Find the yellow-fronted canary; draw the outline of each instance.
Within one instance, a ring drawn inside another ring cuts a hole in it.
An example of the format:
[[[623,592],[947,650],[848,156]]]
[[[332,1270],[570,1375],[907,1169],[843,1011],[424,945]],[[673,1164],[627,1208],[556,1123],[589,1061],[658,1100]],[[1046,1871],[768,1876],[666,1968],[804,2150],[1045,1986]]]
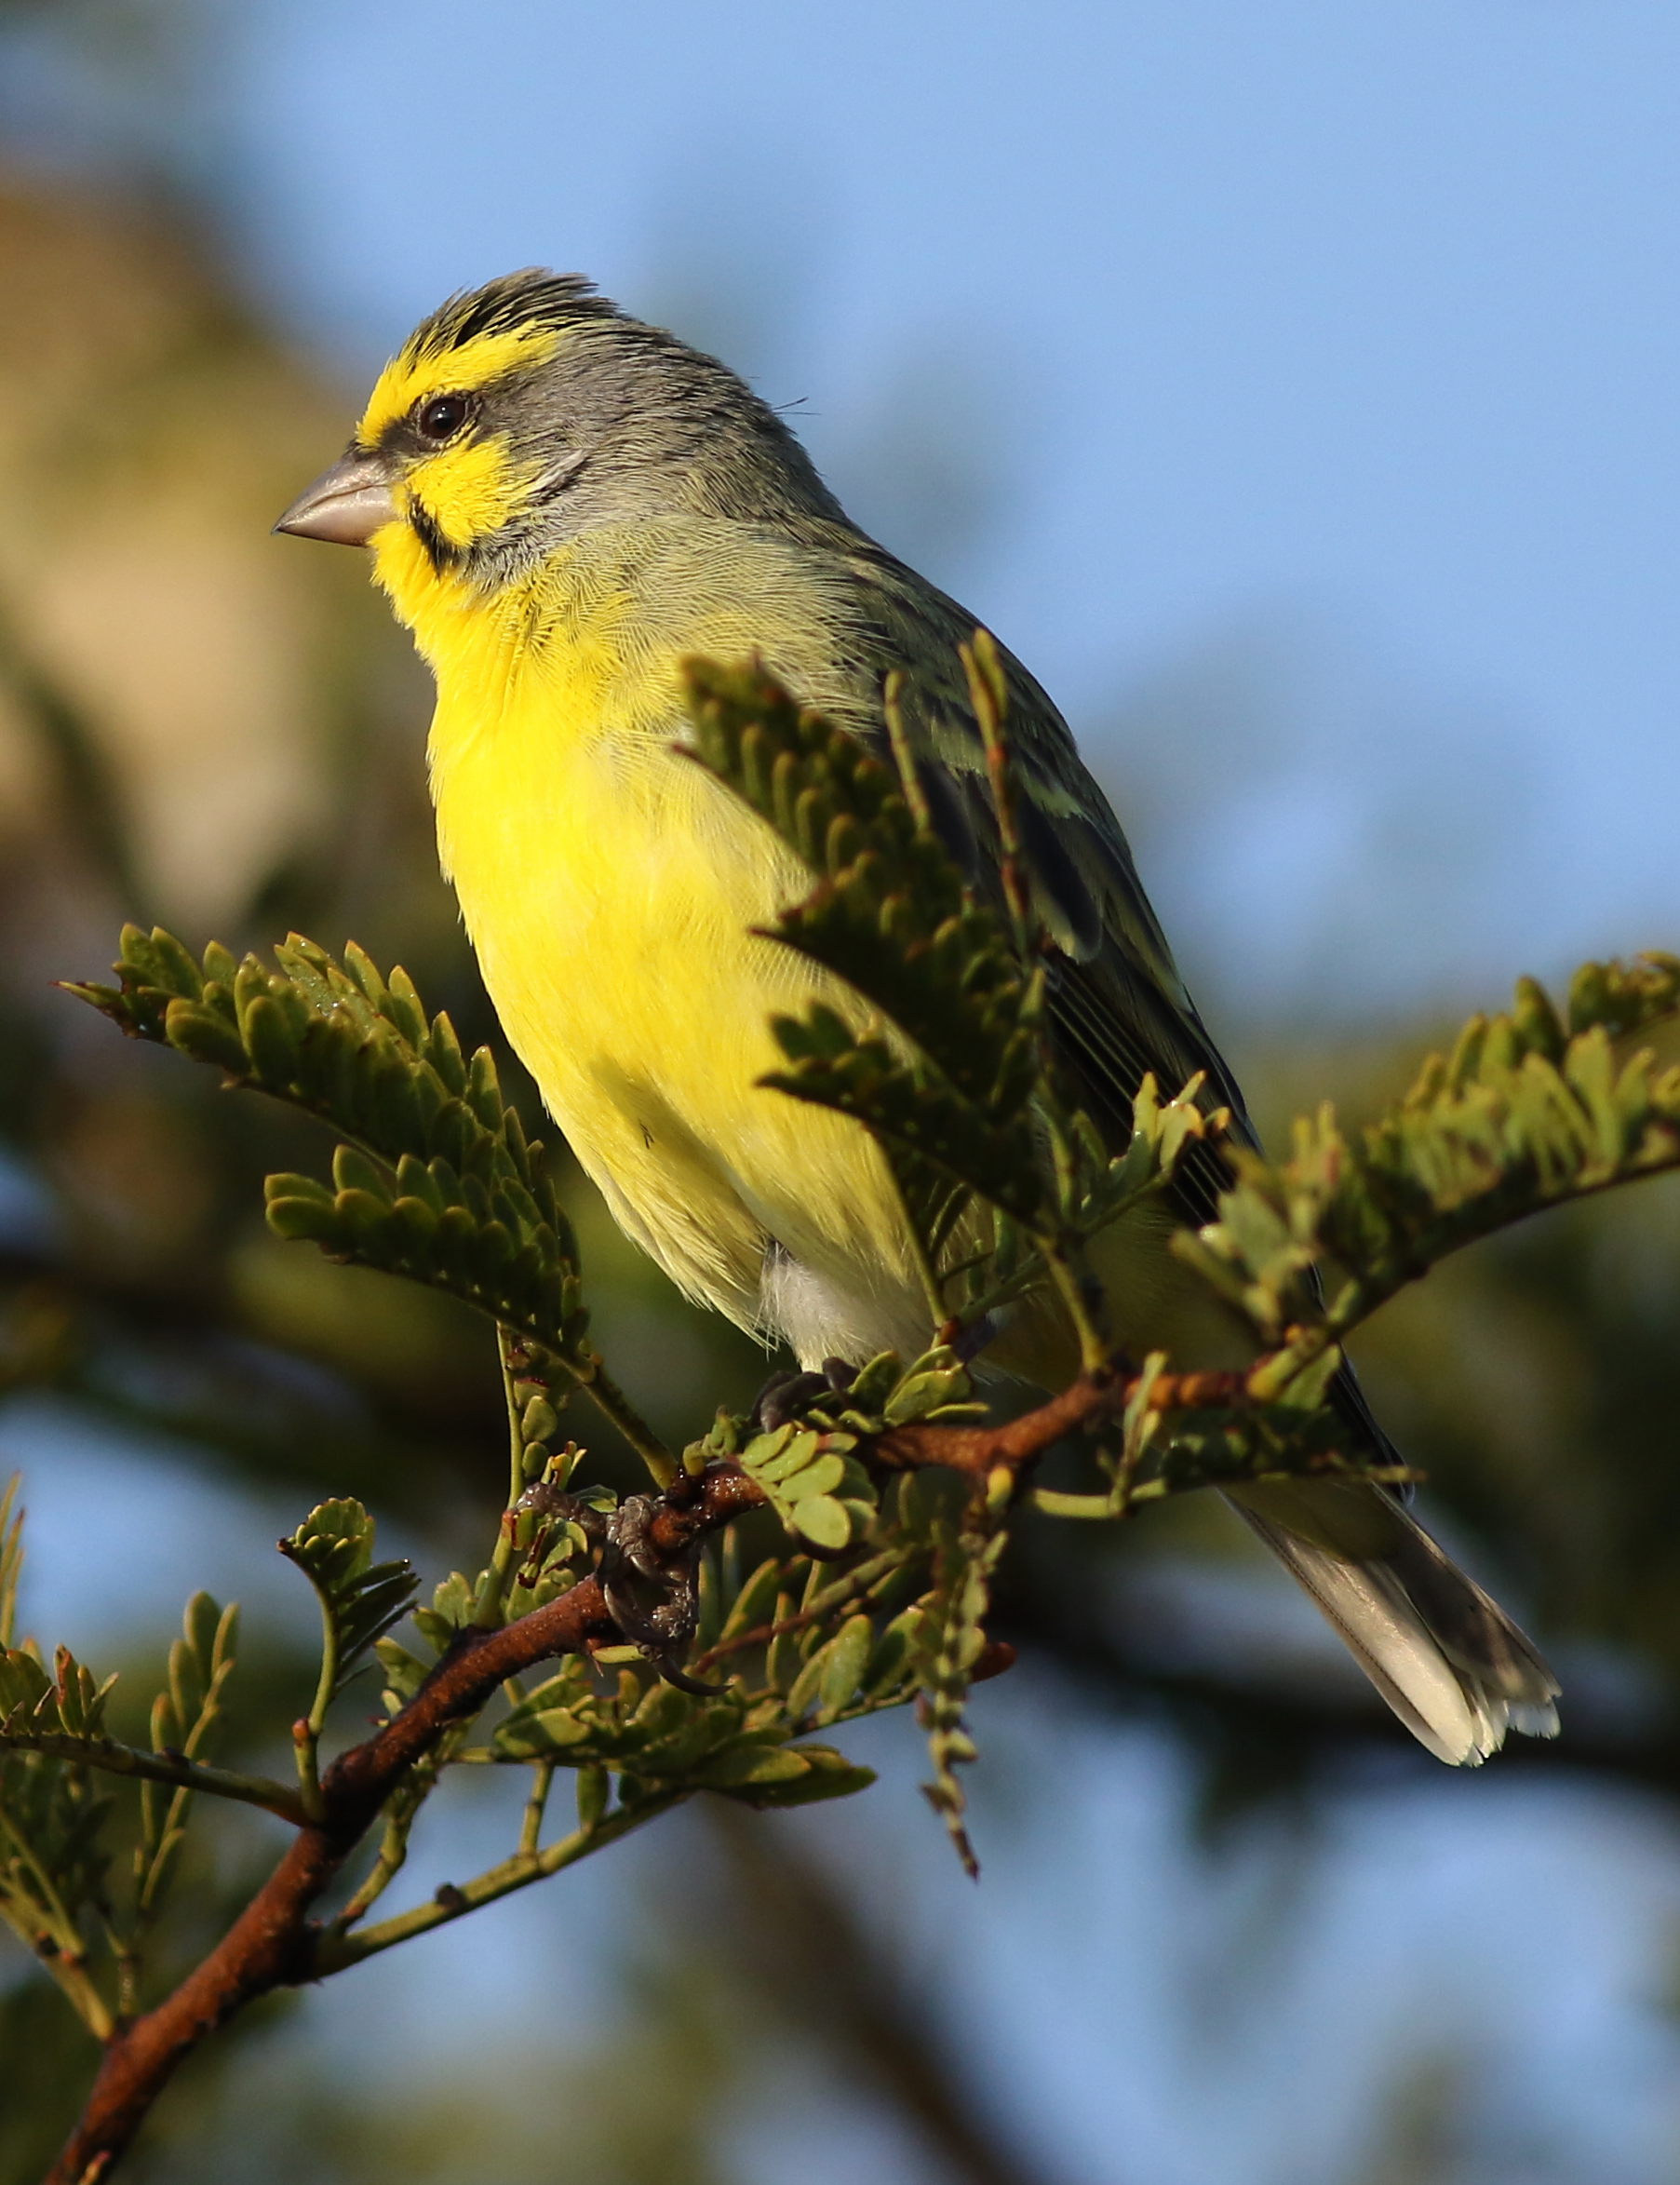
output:
[[[985,886],[998,858],[980,740],[958,655],[974,619],[852,524],[785,422],[724,364],[621,312],[580,278],[528,271],[452,298],[419,326],[380,377],[345,454],[281,518],[280,530],[372,548],[375,574],[437,677],[429,756],[440,851],[504,1030],[619,1221],[684,1291],[813,1364],[925,1347],[929,1312],[901,1201],[877,1147],[857,1124],[759,1085],[780,1059],[769,1018],[800,1010],[823,983],[808,962],[756,932],[810,885],[789,853],[748,808],[683,756],[682,661],[759,659],[800,699],[863,736],[880,736],[883,678],[902,669],[904,715],[939,826]],[[1054,953],[1051,1018],[1061,1059],[1094,1117],[1122,1143],[1144,1072],[1173,1090],[1201,1072],[1206,1097],[1247,1128],[1239,1094],[1179,977],[1115,816],[1041,685],[1005,652],[1011,730],[1020,769],[1025,863]],[[1556,1684],[1523,1633],[1440,1550],[1392,1494],[1366,1482],[1298,1482],[1240,1490],[1242,1514],[1306,1588],[1403,1720],[1445,1760],[1480,1760],[1512,1727],[1550,1734]],[[1131,1356],[1161,1348],[1184,1368],[1246,1363],[1255,1342],[1166,1247],[1174,1222],[1212,1221],[1226,1171],[1210,1144],[1183,1168],[1173,1195],[1097,1242],[1117,1337]],[[996,1346],[1013,1370],[1053,1382],[1066,1360],[1053,1313],[1028,1308]],[[1348,1375],[1337,1394],[1369,1450],[1388,1449]]]

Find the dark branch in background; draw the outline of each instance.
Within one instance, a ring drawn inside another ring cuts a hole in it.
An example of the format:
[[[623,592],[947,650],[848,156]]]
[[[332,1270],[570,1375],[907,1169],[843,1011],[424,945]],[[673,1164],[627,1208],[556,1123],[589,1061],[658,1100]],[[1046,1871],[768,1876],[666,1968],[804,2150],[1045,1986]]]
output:
[[[746,1974],[767,1984],[776,2003],[778,2026],[806,2024],[817,2038],[835,2046],[912,2122],[952,2178],[974,2185],[1050,2185],[1049,2176],[1024,2147],[1013,2145],[984,2089],[929,2032],[928,2016],[852,1895],[820,1860],[798,1850],[786,1830],[761,1826],[737,1809],[718,1803],[706,1815],[733,1868],[734,1887],[715,1910],[711,1925],[719,1946],[729,1949]]]

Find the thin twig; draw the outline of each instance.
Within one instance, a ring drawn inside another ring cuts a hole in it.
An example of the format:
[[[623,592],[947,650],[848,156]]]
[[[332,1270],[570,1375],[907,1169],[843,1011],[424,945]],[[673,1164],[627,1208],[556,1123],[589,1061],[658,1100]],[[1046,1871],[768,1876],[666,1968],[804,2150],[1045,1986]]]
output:
[[[374,1926],[349,1933],[335,1932],[317,1946],[313,1970],[316,1977],[325,1976],[453,1921],[517,1891],[560,1871],[665,1812],[688,1794],[673,1788],[607,1815],[590,1828],[581,1828],[545,1850],[521,1851],[463,1884],[445,1884],[429,1900]]]
[[[540,1848],[542,1828],[556,1766],[553,1760],[541,1760],[533,1766],[531,1786],[527,1800],[522,1819],[519,1853],[527,1857],[536,1855]]]
[[[0,1752],[8,1747],[40,1751],[78,1766],[87,1766],[114,1774],[158,1782],[189,1792],[197,1791],[262,1807],[298,1827],[307,1819],[299,1792],[276,1780],[198,1763],[181,1753],[147,1751],[108,1739],[76,1737],[67,1733],[9,1728],[0,1734]]]
[[[659,1488],[668,1488],[680,1470],[676,1458],[606,1369],[598,1353],[586,1370],[577,1371],[578,1384],[642,1461]]]
[[[339,1914],[334,1925],[345,1928],[355,1925],[378,1900],[406,1863],[408,1843],[414,1814],[407,1812],[387,1814],[374,1863]]]
[[[308,1915],[408,1770],[426,1755],[452,1723],[470,1718],[508,1678],[552,1655],[575,1651],[615,1631],[598,1579],[590,1575],[558,1599],[497,1630],[464,1630],[411,1701],[372,1737],[341,1756],[321,1777],[321,1817],[300,1829],[274,1872],[221,1942],[162,2004],[113,2034],[82,2117],[45,2185],[76,2185],[107,2176],[176,2069],[201,2042],[254,1999],[277,1988],[316,1976],[319,1933]],[[665,1493],[646,1531],[663,1554],[679,1557],[699,1538],[765,1498],[744,1474],[719,1467],[697,1479],[680,1479]]]
[[[876,1441],[870,1453],[890,1465],[907,1469],[930,1464],[945,1465],[983,1477],[1001,1465],[1014,1470],[1034,1462],[1062,1437],[1121,1414],[1136,1385],[1136,1378],[1117,1373],[1082,1375],[1065,1391],[1020,1417],[996,1427],[914,1424],[892,1429]],[[1151,1389],[1151,1403],[1163,1412],[1212,1409],[1242,1409],[1250,1404],[1246,1373],[1238,1371],[1158,1375]]]
[[[517,1538],[517,1507],[525,1486],[524,1468],[525,1443],[522,1426],[523,1409],[517,1395],[517,1384],[526,1361],[524,1347],[517,1334],[504,1324],[497,1324],[498,1348],[508,1424],[509,1454],[509,1481],[506,1504],[489,1567],[485,1571],[474,1614],[474,1624],[491,1628],[503,1621],[505,1598],[520,1557]]]
[[[405,1775],[456,1724],[471,1719],[501,1684],[538,1662],[617,1635],[598,1577],[590,1575],[552,1602],[499,1629],[465,1629],[411,1701],[372,1737],[342,1755],[320,1778],[319,1814],[299,1828],[284,1858],[222,1941],[162,2004],[114,2032],[81,2120],[45,2185],[79,2185],[108,2174],[180,2063],[210,2033],[262,1993],[302,1981],[438,1923],[562,1867],[658,1809],[659,1800],[607,1818],[544,1852],[520,1854],[445,1899],[355,1935],[313,1925],[309,1914]],[[1086,1376],[1032,1412],[997,1427],[908,1425],[880,1436],[870,1453],[892,1467],[948,1465],[980,1478],[1028,1465],[1065,1435],[1120,1413],[1135,1382],[1115,1373]],[[660,1497],[645,1535],[659,1554],[677,1559],[705,1535],[767,1499],[756,1481],[721,1464],[696,1477],[680,1475]],[[1163,1409],[1239,1407],[1248,1401],[1244,1374],[1160,1376],[1151,1392]]]
[[[800,1612],[723,1638],[694,1657],[689,1666],[692,1673],[700,1675],[722,1658],[735,1652],[770,1645],[778,1638],[791,1635],[829,1614],[847,1600],[867,1595],[883,1579],[898,1571],[908,1558],[907,1550],[891,1549],[861,1564],[840,1580],[816,1595]]]

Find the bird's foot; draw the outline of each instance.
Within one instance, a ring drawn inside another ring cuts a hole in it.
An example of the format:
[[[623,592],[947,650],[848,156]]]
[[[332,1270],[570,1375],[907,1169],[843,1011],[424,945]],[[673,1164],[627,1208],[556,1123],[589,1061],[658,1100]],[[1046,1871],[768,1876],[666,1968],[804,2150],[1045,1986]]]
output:
[[[714,1696],[726,1687],[693,1679],[681,1666],[679,1657],[695,1632],[699,1608],[697,1575],[698,1544],[674,1559],[659,1550],[651,1530],[659,1506],[653,1496],[633,1495],[607,1518],[598,1571],[603,1598],[613,1625],[625,1641],[637,1647],[667,1682],[699,1696]]]
[[[839,1357],[825,1358],[821,1370],[784,1369],[772,1375],[760,1390],[747,1419],[753,1433],[773,1433],[795,1419],[819,1399],[843,1396],[856,1377],[857,1367]]]

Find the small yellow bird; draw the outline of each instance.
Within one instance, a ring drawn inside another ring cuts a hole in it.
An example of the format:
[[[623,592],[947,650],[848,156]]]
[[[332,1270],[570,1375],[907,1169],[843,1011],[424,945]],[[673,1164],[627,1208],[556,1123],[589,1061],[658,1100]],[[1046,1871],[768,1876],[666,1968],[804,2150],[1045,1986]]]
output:
[[[289,508],[276,529],[373,549],[375,574],[437,678],[429,761],[441,854],[504,1030],[622,1226],[687,1293],[762,1336],[783,1338],[804,1365],[925,1347],[929,1315],[901,1205],[878,1149],[856,1124],[758,1085],[781,1060],[768,1020],[813,999],[823,976],[793,952],[754,934],[810,883],[763,822],[676,749],[686,730],[678,671],[686,655],[761,660],[800,699],[860,733],[879,735],[884,676],[904,669],[906,715],[941,829],[980,878],[996,856],[980,742],[958,657],[974,618],[852,525],[785,423],[723,364],[622,313],[580,277],[528,270],[452,298],[419,327],[380,377],[345,455]],[[1122,1143],[1143,1073],[1175,1089],[1197,1072],[1245,1130],[1240,1096],[1186,991],[1113,814],[1042,688],[1005,653],[1029,881],[1055,949],[1054,1035],[1093,1115]],[[1361,1483],[1291,1483],[1240,1491],[1242,1513],[1307,1589],[1402,1720],[1444,1760],[1480,1761],[1512,1728],[1552,1734],[1557,1685],[1527,1640],[1385,1490]],[[1183,1175],[1174,1206],[1132,1218],[1099,1242],[1117,1336],[1131,1356],[1165,1348],[1181,1368],[1247,1363],[1254,1341],[1165,1247],[1173,1222],[1211,1221],[1225,1172],[1206,1147]],[[1011,1368],[1050,1383],[1064,1376],[1064,1355],[1047,1311],[1028,1312],[999,1346]],[[1373,1450],[1388,1450],[1348,1375],[1337,1396]]]

